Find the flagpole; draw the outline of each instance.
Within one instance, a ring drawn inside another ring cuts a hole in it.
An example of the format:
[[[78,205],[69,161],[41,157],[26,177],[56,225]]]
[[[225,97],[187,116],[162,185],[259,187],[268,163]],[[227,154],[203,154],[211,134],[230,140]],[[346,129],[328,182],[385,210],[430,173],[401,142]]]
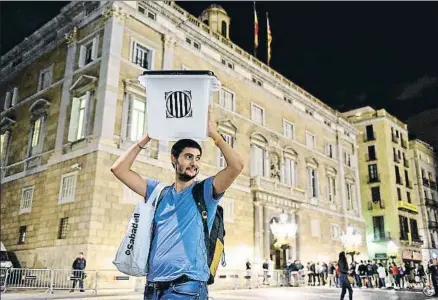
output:
[[[270,63],[270,59],[269,54],[270,56],[269,49],[270,48],[269,41],[269,32],[270,30],[269,25],[268,12],[266,12],[267,28],[267,62],[268,68]]]
[[[254,0],[253,4],[254,16],[254,29],[253,27],[254,33],[254,57],[257,57],[257,53],[258,39],[258,20],[256,10],[256,3]],[[257,42],[256,44],[256,40],[257,38]],[[257,31],[256,29],[257,27]]]

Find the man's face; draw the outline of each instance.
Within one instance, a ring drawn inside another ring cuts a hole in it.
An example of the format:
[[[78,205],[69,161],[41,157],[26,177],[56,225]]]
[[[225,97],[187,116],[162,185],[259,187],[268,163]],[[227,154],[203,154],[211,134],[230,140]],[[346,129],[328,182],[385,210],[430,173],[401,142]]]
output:
[[[172,161],[178,177],[179,181],[189,181],[193,179],[198,175],[199,171],[199,164],[201,156],[200,151],[195,148],[185,148],[181,153],[178,158],[172,157]]]
[[[79,254],[79,258],[83,259],[81,258],[83,258],[83,254],[81,254],[83,253]]]

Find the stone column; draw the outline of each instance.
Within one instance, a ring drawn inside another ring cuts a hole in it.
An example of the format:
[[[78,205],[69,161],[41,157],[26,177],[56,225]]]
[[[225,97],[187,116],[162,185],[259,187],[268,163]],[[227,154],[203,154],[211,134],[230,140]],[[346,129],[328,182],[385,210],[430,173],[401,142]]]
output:
[[[100,68],[96,108],[93,136],[98,137],[101,141],[110,145],[115,144],[115,125],[119,86],[119,78],[121,61],[122,43],[126,13],[115,3],[114,3],[103,12],[104,26],[104,33],[102,47],[101,64]]]
[[[72,84],[75,60],[77,48],[77,29],[75,26],[72,31],[66,35],[67,47],[68,47],[67,52],[64,79],[62,91],[61,98],[58,121],[57,131],[54,156],[57,156],[62,154],[64,139],[64,134],[66,125],[65,123],[68,113],[67,109],[71,101],[70,88]]]
[[[176,43],[175,39],[168,35],[163,35],[163,39],[164,49],[163,58],[162,63],[163,61],[162,69],[165,70],[173,70],[174,49],[176,45]],[[158,151],[158,159],[160,160],[169,161],[169,141],[165,140],[159,140]]]
[[[286,183],[285,165],[285,159],[284,155],[281,155],[280,160],[280,174],[281,178],[280,182],[285,183]]]
[[[339,174],[338,179],[340,190],[342,209],[345,212],[347,208],[346,190],[345,181],[345,176],[343,160],[343,149],[340,142],[340,132],[338,131],[336,132],[336,136],[337,144],[336,142],[337,150]],[[344,226],[348,225],[347,224],[347,220],[348,219],[344,218]]]
[[[355,165],[355,195],[356,205],[358,212],[359,217],[362,218],[363,216],[362,206],[361,195],[360,184],[359,171],[358,152],[358,148],[356,144],[355,149],[354,163]]]
[[[263,256],[264,254],[263,261],[270,255],[270,220],[269,216],[270,216],[269,210],[271,210],[266,206],[263,207],[264,230],[264,251]]]
[[[264,259],[263,254],[263,208],[260,203],[257,202],[253,205],[255,205],[254,225],[255,227],[254,248],[254,253],[255,257],[254,258],[256,262],[265,260]]]

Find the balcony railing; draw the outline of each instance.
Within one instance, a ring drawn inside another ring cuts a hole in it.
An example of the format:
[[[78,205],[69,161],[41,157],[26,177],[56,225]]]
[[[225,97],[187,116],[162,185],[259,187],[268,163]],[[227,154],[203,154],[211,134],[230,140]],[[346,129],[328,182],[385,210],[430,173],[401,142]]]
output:
[[[392,134],[392,140],[394,143],[398,143],[399,141],[399,137],[398,137],[394,134]]]
[[[375,183],[380,182],[380,180],[379,176],[373,177],[368,176],[368,183]]]
[[[391,237],[390,232],[375,232],[374,234],[373,241],[376,242],[383,241],[387,241],[391,239]]]
[[[424,241],[422,240],[422,236],[418,235],[412,235],[412,240],[411,240],[413,245],[415,245],[419,246],[423,245]]]
[[[410,203],[409,203],[406,201],[398,201],[398,209],[401,210],[414,213],[418,213],[419,210],[417,205]]]
[[[434,207],[438,207],[438,201],[435,200],[430,198],[425,198],[425,202],[426,206]]]
[[[403,162],[404,166],[408,168],[409,166],[409,161],[407,159],[403,159]]]
[[[407,149],[407,143],[405,139],[401,139],[401,146],[406,149]]]
[[[385,209],[385,208],[384,204],[382,200],[380,200],[376,202],[370,201],[368,203],[368,210],[372,210]]]
[[[376,140],[374,132],[370,135],[364,134],[364,140],[365,142],[372,141]]]
[[[423,185],[427,187],[429,187],[430,184],[429,179],[423,177],[422,179],[423,181]]]
[[[434,221],[428,221],[428,225],[429,229],[437,229],[438,227],[438,222]]]

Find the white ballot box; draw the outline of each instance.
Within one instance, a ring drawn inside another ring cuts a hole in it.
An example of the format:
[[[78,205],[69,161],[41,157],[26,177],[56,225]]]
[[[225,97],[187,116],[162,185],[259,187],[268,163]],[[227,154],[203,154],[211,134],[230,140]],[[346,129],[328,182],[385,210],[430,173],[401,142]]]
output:
[[[159,140],[175,141],[184,138],[189,138],[200,141],[207,139],[208,107],[213,101],[212,93],[219,90],[222,86],[212,71],[197,71],[193,70],[179,71],[164,70],[162,71],[146,71],[139,78],[140,83],[145,87],[146,91],[147,113],[147,123],[149,137]]]

